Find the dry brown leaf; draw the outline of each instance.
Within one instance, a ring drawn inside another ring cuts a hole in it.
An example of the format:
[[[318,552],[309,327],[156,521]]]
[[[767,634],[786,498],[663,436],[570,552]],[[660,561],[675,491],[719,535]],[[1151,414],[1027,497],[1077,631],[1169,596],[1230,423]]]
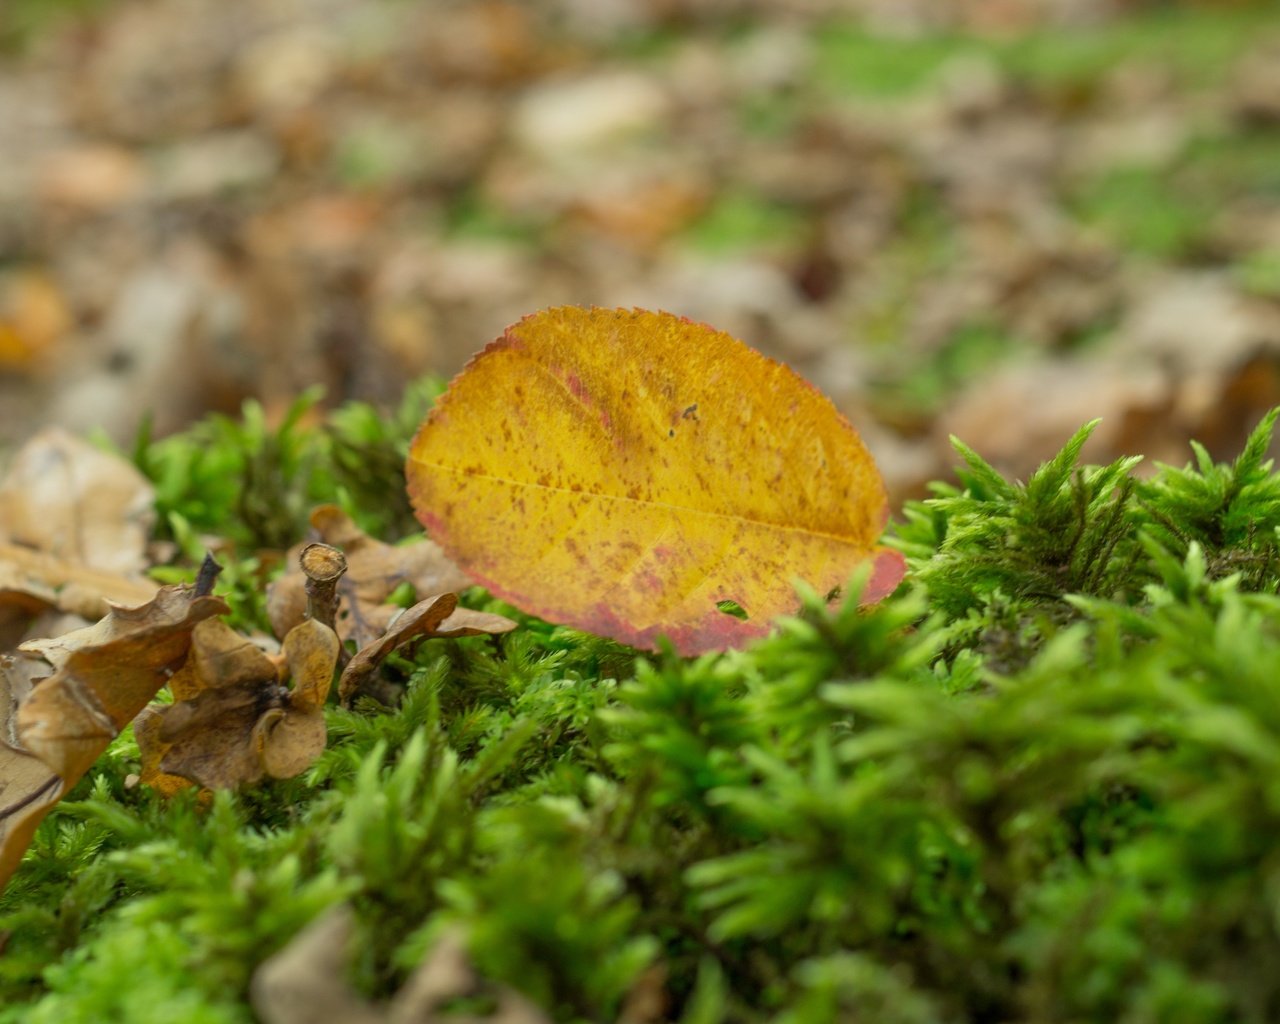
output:
[[[210,622],[194,633],[188,665],[171,681],[176,703],[147,707],[134,728],[142,760],[141,781],[169,795],[191,782],[210,789],[233,788],[268,777],[287,778],[303,772],[322,752],[327,741],[323,710],[337,662],[340,645],[332,629],[309,618],[292,629],[284,640],[283,657],[294,686],[284,687],[274,660],[221,622]]]
[[[154,517],[152,488],[128,461],[99,450],[62,430],[50,429],[34,437],[18,453],[0,485],[0,650],[8,646],[25,631],[31,617],[50,608],[95,619],[107,614],[109,602],[138,606],[154,598],[159,585],[137,577],[146,566],[145,547]]]
[[[27,643],[20,650],[39,653],[57,670],[52,677],[39,685],[23,703],[18,714],[18,733],[21,744],[48,764],[65,779],[79,778],[107,745],[143,708],[186,657],[195,623],[229,610],[220,597],[194,597],[190,586],[163,587],[152,602],[135,609],[114,608],[101,622],[53,640]]]
[[[95,619],[106,615],[111,604],[134,606],[146,603],[156,595],[159,585],[147,580],[129,578],[91,568],[67,559],[0,541],[0,606],[15,610],[23,608],[42,610],[51,607],[73,614]]]
[[[338,585],[338,612],[335,628],[341,641],[354,640],[358,649],[367,646],[383,634],[400,607],[386,603],[388,596],[403,583],[409,582],[420,597],[455,592],[470,585],[471,581],[429,540],[403,547],[389,546],[366,535],[338,506],[322,505],[311,513],[311,526],[323,542],[343,550],[349,569]],[[290,570],[268,588],[267,611],[276,635],[282,637],[306,617],[305,575],[298,566],[299,551],[290,552]]]
[[[15,871],[40,821],[51,806],[60,799],[66,785],[49,767],[33,755],[18,746],[15,720],[19,701],[28,685],[16,659],[0,659],[0,888]]]
[[[119,576],[139,574],[146,568],[145,547],[154,522],[154,491],[144,476],[127,460],[103,451],[61,429],[51,428],[39,433],[19,450],[0,487],[0,540],[41,551],[91,569]]]
[[[13,585],[4,565],[0,562],[0,651],[13,650],[27,633],[30,623],[51,609],[56,595],[42,588],[29,588],[21,584]]]
[[[458,598],[453,594],[442,594],[427,599],[402,612],[379,639],[360,648],[343,670],[339,684],[339,700],[345,704],[363,689],[368,680],[392,651],[416,637],[437,635],[435,631],[456,608]]]
[[[339,686],[339,699],[345,704],[365,689],[370,678],[392,651],[417,638],[454,637],[507,633],[518,624],[504,616],[456,607],[457,599],[455,594],[442,594],[427,599],[403,611],[392,620],[382,637],[359,650],[343,671]]]
[[[126,724],[133,720],[187,655],[192,630],[198,622],[228,610],[222,599],[195,595],[191,587],[164,587],[149,604],[133,609],[114,608],[103,621],[49,642],[24,645],[24,652],[41,655],[54,669],[52,676],[38,683],[25,698],[18,691],[26,688],[32,667],[9,661],[3,676],[0,712],[5,724],[0,730],[0,888],[16,869],[38,823],[51,806],[73,786]]]
[[[353,928],[353,913],[347,905],[340,905],[321,915],[303,929],[281,950],[258,967],[253,976],[251,988],[251,1003],[264,1024],[307,1024],[321,1020],[334,1024],[380,1024],[384,1016],[351,989],[345,979]]]
[[[249,639],[237,633],[218,618],[199,623],[193,631],[191,650],[184,665],[169,681],[169,688],[176,702],[190,701],[207,689],[253,684],[278,675],[274,662]],[[134,733],[140,749],[141,761],[140,781],[158,790],[167,797],[194,784],[189,779],[161,770],[161,761],[171,746],[160,738],[165,705],[150,705],[141,712],[134,724]]]
[[[264,1024],[310,1024],[321,1019],[329,1024],[493,1024],[549,1024],[549,1018],[522,995],[507,986],[492,985],[477,976],[458,933],[446,933],[392,1001],[382,1006],[366,1001],[352,990],[345,978],[354,934],[354,914],[346,904],[332,908],[298,933],[286,947],[258,967],[252,979],[251,1002]],[[493,995],[493,1012],[483,1016],[444,1012],[448,1003],[483,992]]]

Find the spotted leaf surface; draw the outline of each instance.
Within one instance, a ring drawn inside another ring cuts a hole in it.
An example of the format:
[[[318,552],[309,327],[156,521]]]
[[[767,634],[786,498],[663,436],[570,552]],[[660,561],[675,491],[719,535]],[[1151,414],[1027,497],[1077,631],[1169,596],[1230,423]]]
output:
[[[876,544],[888,515],[885,488],[873,460],[855,431],[828,399],[785,366],[764,357],[724,332],[667,313],[561,306],[524,318],[472,360],[429,414],[411,447],[407,470],[413,507],[431,535],[470,577],[529,613],[646,648],[665,634],[684,655],[734,646],[768,631],[771,619],[796,607],[795,582],[802,579],[822,592],[845,584],[859,564],[873,563],[864,601],[877,601],[895,588],[904,573],[902,557]],[[747,612],[745,620],[720,608],[730,600]]]

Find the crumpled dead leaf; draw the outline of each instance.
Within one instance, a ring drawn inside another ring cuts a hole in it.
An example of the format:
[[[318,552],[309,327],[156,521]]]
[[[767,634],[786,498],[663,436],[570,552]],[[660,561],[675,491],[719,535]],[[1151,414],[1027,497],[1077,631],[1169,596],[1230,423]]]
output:
[[[11,646],[21,636],[32,617],[50,608],[95,619],[107,614],[108,602],[140,606],[155,596],[158,585],[139,577],[146,565],[145,547],[154,519],[152,487],[129,461],[100,450],[60,429],[49,429],[35,436],[19,451],[0,485],[0,649]]]
[[[493,1024],[549,1024],[549,1018],[530,1001],[510,987],[485,982],[475,972],[458,932],[446,933],[396,996],[382,1007],[365,1000],[352,990],[345,977],[354,930],[354,915],[348,905],[339,905],[317,918],[278,953],[258,966],[251,981],[251,1001],[264,1024],[310,1024],[321,1019],[329,1024]],[[451,1001],[483,993],[493,996],[494,1010],[485,1016],[444,1011]]]
[[[20,700],[29,685],[16,658],[0,659],[0,889],[16,869],[40,821],[62,794],[62,782],[49,766],[19,746],[16,733],[16,715]]]
[[[189,586],[162,587],[153,600],[137,609],[113,608],[101,622],[53,640],[26,644],[20,649],[24,654],[43,658],[53,669],[53,675],[35,684],[27,695],[22,694],[30,682],[31,666],[11,661],[4,672],[0,700],[0,888],[12,875],[44,814],[77,782],[112,740],[134,718],[186,657],[195,624],[228,610],[221,598],[199,595]]]
[[[338,585],[338,609],[335,629],[341,641],[353,640],[358,648],[364,648],[384,634],[394,616],[401,610],[398,606],[385,603],[390,594],[405,581],[412,585],[419,597],[456,592],[472,583],[443,553],[439,546],[428,540],[404,547],[390,546],[368,536],[336,505],[321,505],[311,512],[310,522],[322,542],[343,550],[349,569]],[[306,617],[305,575],[298,566],[299,549],[289,552],[289,571],[268,588],[267,609],[274,632],[281,638]]]
[[[111,604],[134,606],[146,603],[155,596],[159,585],[143,579],[131,579],[88,568],[76,562],[0,541],[0,649],[10,648],[28,627],[31,618],[50,609],[91,619],[105,615]]]
[[[288,632],[283,645],[283,667],[294,684],[287,689],[276,661],[218,619],[203,623],[193,633],[191,655],[184,667],[169,683],[176,701],[170,705],[151,705],[141,712],[134,728],[142,760],[140,780],[167,795],[194,783],[209,789],[235,788],[264,778],[289,778],[307,769],[323,751],[327,737],[323,710],[338,659],[339,643],[332,628],[308,618]]]
[[[129,461],[101,450],[63,430],[54,427],[37,434],[20,449],[0,486],[0,522],[4,540],[119,577],[140,574],[146,568],[145,547],[155,521],[154,491],[146,479]]]
[[[369,680],[391,652],[415,639],[469,636],[507,633],[518,624],[504,616],[457,607],[457,597],[453,594],[440,594],[420,602],[396,615],[380,638],[362,648],[356,653],[343,671],[339,686],[339,698],[345,704],[366,687]]]

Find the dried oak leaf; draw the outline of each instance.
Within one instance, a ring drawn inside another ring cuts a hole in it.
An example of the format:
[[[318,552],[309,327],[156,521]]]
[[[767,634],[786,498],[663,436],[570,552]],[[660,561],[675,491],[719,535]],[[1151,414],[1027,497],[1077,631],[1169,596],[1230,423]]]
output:
[[[279,952],[261,964],[254,973],[251,986],[251,1003],[264,1024],[309,1024],[320,1019],[330,1024],[511,1024],[549,1024],[549,1018],[525,997],[508,986],[489,983],[477,975],[458,932],[448,932],[439,939],[433,950],[389,1003],[378,1005],[363,999],[345,980],[354,934],[354,916],[349,906],[339,905],[317,918]],[[452,1007],[459,999],[486,996],[493,1008],[485,1014],[461,1013]]]
[[[11,662],[4,674],[4,692],[0,701],[0,833],[0,888],[12,874],[45,812],[72,787],[125,726],[132,721],[186,657],[195,624],[228,610],[222,599],[195,595],[190,587],[162,587],[153,600],[139,608],[113,608],[101,622],[53,640],[24,644],[21,651],[45,658],[54,673],[36,684],[25,697],[15,691],[28,685]]]
[[[322,505],[313,510],[310,519],[314,531],[322,542],[340,549],[346,555],[348,570],[338,585],[338,612],[335,627],[341,641],[353,640],[360,649],[379,638],[400,608],[385,601],[400,584],[408,582],[420,597],[455,592],[470,585],[472,581],[450,562],[437,545],[428,540],[402,547],[390,546],[368,536],[335,505]],[[307,605],[305,590],[306,577],[299,566],[300,547],[290,552],[288,563],[292,568],[268,588],[267,610],[274,632],[281,638],[305,618]]]
[[[36,435],[18,451],[0,487],[0,540],[40,551],[99,572],[126,577],[142,574],[146,567],[145,547],[155,519],[153,489],[144,476],[127,460],[98,449],[61,429],[51,428]]]
[[[175,703],[146,707],[134,728],[142,760],[141,781],[169,794],[192,783],[211,789],[234,788],[268,777],[287,778],[302,773],[322,753],[327,739],[323,710],[338,659],[339,641],[331,628],[309,618],[290,630],[283,643],[284,666],[294,685],[284,686],[276,661],[220,621],[204,622],[195,632],[187,665],[171,682]]]
[[[16,734],[16,715],[25,681],[20,682],[19,662],[14,658],[0,659],[0,889],[15,871],[40,821],[62,794],[62,781],[45,763],[19,746]]]
[[[639,310],[558,307],[524,318],[470,362],[431,411],[411,446],[407,467],[409,491],[417,516],[464,572],[502,598],[534,614],[647,648],[665,634],[684,655],[726,647],[766,633],[775,617],[795,609],[797,577],[824,593],[845,584],[858,565],[872,563],[863,601],[877,601],[895,589],[905,572],[903,556],[876,543],[889,514],[885,488],[874,461],[857,434],[827,398],[785,366],[760,355],[726,333],[670,314]],[[750,615],[746,621],[719,610],[722,602],[734,601]]]
[[[50,429],[35,436],[19,450],[0,484],[0,650],[9,647],[23,635],[32,617],[51,608],[95,619],[107,613],[108,602],[129,605],[144,604],[154,596],[159,586],[139,577],[146,564],[144,550],[154,517],[152,487],[129,461],[99,450],[62,430]]]
[[[0,541],[0,649],[4,649],[28,629],[31,618],[48,610],[55,610],[91,619],[104,615],[112,604],[134,606],[145,603],[155,596],[159,585],[144,579],[133,579],[89,568],[79,563],[21,546]]]
[[[453,594],[440,594],[422,601],[398,614],[390,623],[385,633],[377,640],[361,648],[343,670],[339,685],[339,699],[347,704],[361,690],[391,652],[415,639],[469,636],[507,633],[518,624],[504,616],[457,607],[457,597]]]

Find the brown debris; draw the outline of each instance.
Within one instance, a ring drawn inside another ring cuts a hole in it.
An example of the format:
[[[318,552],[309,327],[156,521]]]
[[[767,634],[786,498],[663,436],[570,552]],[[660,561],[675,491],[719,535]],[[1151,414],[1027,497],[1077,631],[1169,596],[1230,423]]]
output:
[[[457,597],[452,594],[443,594],[424,600],[395,616],[382,637],[360,649],[344,669],[339,686],[339,700],[347,705],[359,694],[367,691],[373,675],[392,651],[416,639],[502,634],[514,629],[517,624],[504,616],[457,607]]]
[[[115,608],[99,623],[46,642],[28,643],[21,648],[27,656],[42,657],[52,668],[52,676],[40,681],[23,697],[32,676],[32,667],[6,662],[0,677],[0,856],[0,885],[4,884],[16,868],[39,820],[81,777],[119,732],[132,721],[186,657],[193,629],[200,622],[228,610],[222,599],[195,595],[190,587],[163,587],[152,602],[135,609]]]
[[[176,703],[147,707],[135,730],[142,758],[141,781],[168,794],[181,787],[178,778],[211,789],[230,789],[258,781],[264,777],[287,778],[301,773],[314,762],[326,745],[323,709],[337,661],[338,643],[332,630],[315,620],[305,620],[286,636],[283,654],[293,688],[284,687],[272,660],[221,622],[210,622],[193,637],[192,668],[174,688]]]
[[[67,786],[49,766],[19,745],[15,722],[19,701],[30,685],[13,658],[0,658],[0,889],[15,871],[39,823],[47,812],[62,796]]]
[[[387,545],[363,533],[350,518],[336,506],[324,504],[311,513],[311,527],[324,543],[343,551],[349,569],[339,583],[336,629],[341,641],[353,640],[360,649],[380,638],[400,608],[385,601],[404,582],[411,584],[419,597],[451,593],[470,585],[470,580],[448,560],[439,546],[428,540],[402,547]],[[298,562],[299,551],[290,552],[290,570],[268,588],[267,609],[274,632],[280,638],[305,617],[307,604],[305,576]]]
[[[193,633],[190,657],[169,684],[175,703],[146,707],[135,727],[142,763],[139,780],[169,795],[192,783],[211,789],[228,789],[255,782],[264,777],[289,778],[307,769],[324,750],[327,735],[323,712],[341,649],[331,625],[314,616],[299,623],[286,634],[279,662],[219,620],[201,624]],[[307,590],[322,610],[331,609],[334,588],[347,568],[340,552],[323,545],[308,545],[299,561]],[[291,689],[282,685],[287,677],[293,679]]]

